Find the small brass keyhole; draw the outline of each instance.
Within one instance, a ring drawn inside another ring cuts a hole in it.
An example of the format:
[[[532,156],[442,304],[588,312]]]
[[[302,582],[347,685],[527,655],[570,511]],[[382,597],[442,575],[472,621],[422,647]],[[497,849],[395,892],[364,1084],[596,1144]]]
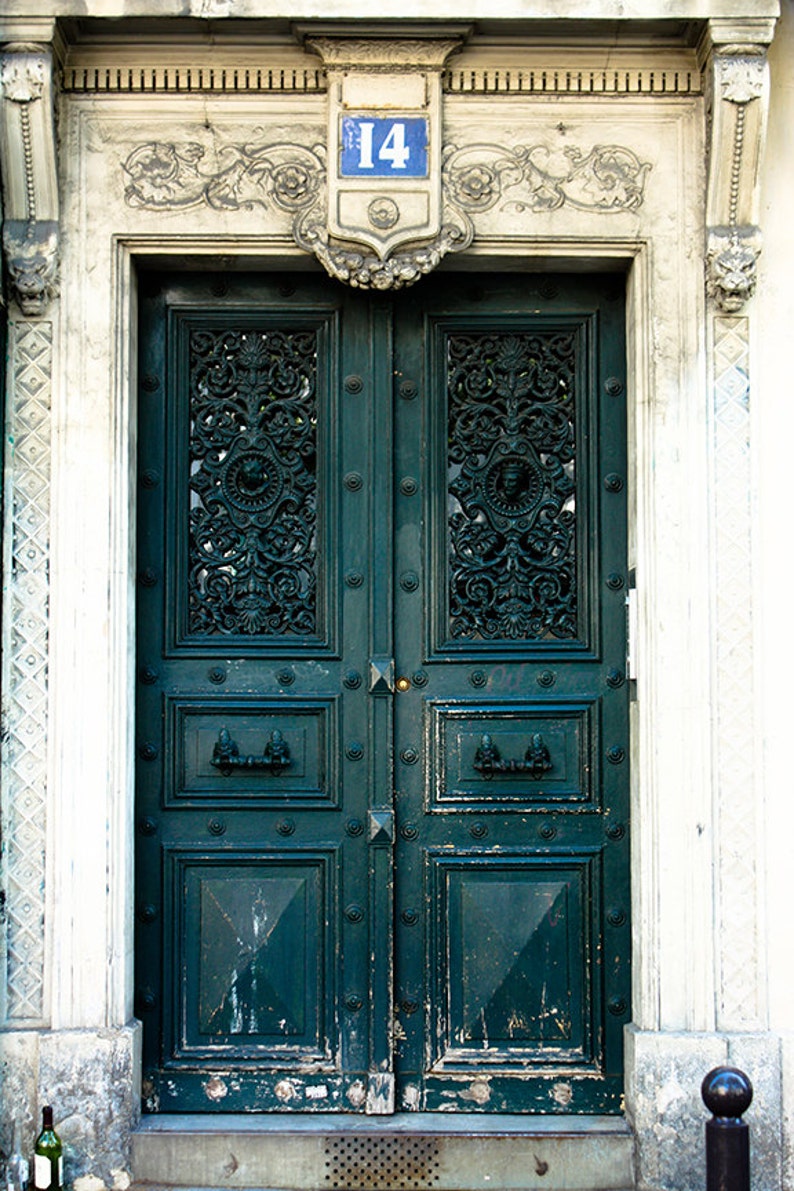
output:
[[[409,690],[411,686],[410,680],[406,677],[399,677],[396,681],[396,689],[400,692],[405,692]]]

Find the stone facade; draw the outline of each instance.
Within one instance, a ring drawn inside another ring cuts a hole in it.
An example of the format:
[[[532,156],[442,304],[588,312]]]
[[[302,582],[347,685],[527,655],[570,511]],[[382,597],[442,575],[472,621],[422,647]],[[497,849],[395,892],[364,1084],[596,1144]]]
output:
[[[214,20],[212,40],[168,20],[180,4],[137,5],[135,16],[157,15],[169,36],[153,38],[146,27],[105,27],[101,18],[134,15],[123,2],[48,5],[9,0],[1,18],[0,159],[4,190],[3,248],[8,292],[3,623],[3,1121],[0,1144],[6,1150],[15,1114],[31,1136],[41,1103],[57,1101],[77,1191],[126,1186],[140,1088],[132,961],[134,546],[135,305],[138,269],[148,261],[239,260],[262,268],[322,266],[342,283],[384,290],[414,284],[436,267],[626,269],[632,517],[630,566],[636,571],[635,701],[632,709],[634,994],[627,1044],[626,1115],[636,1135],[637,1186],[681,1191],[703,1185],[701,1078],[724,1061],[744,1068],[753,1080],[754,1187],[766,1191],[794,1185],[790,930],[783,892],[792,815],[787,750],[786,501],[786,300],[792,252],[788,215],[794,12],[787,0],[775,40],[775,2],[622,5],[626,33],[612,45],[596,24],[613,6],[593,0],[585,13],[542,2],[460,14],[434,3],[433,60],[420,62],[408,5],[362,54],[354,36],[366,14],[352,2],[318,16],[306,3],[291,30],[244,0],[193,5],[191,15]],[[326,158],[329,83],[352,63],[400,79],[419,66],[432,72],[443,136],[438,226],[380,256],[370,242],[343,245],[328,231]],[[264,39],[224,21],[264,15],[276,22]],[[597,20],[579,30],[531,23],[566,14]]]

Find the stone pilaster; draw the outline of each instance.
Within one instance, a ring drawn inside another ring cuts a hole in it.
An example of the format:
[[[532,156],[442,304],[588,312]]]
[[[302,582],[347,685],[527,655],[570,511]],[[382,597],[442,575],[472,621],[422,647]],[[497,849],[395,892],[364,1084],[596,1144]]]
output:
[[[3,229],[3,248],[7,274],[12,295],[24,316],[42,315],[57,291],[58,235],[59,210],[53,111],[52,52],[48,46],[22,43],[4,45],[0,60],[0,161],[2,165],[4,214]]]

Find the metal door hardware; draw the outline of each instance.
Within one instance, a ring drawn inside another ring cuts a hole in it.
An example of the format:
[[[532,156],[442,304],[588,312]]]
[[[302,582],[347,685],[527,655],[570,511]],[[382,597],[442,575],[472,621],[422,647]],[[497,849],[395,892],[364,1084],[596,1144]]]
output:
[[[496,773],[518,773],[527,775],[534,779],[538,779],[554,768],[548,749],[539,733],[534,733],[523,759],[502,759],[500,752],[489,734],[483,734],[480,745],[476,751],[472,768],[486,776],[490,776]]]
[[[221,728],[210,763],[227,777],[234,769],[250,769],[265,770],[272,774],[279,774],[291,764],[290,750],[280,731],[276,730],[272,731],[261,755],[241,754],[238,746],[226,728]]]

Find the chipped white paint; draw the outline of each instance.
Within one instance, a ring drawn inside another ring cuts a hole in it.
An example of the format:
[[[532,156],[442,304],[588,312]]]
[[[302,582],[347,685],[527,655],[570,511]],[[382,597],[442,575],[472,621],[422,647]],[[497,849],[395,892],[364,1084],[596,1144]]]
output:
[[[208,1100],[213,1101],[219,1101],[225,1098],[228,1094],[228,1087],[225,1081],[221,1078],[217,1076],[213,1076],[203,1083],[205,1094]]]
[[[491,1090],[490,1083],[488,1078],[481,1078],[472,1082],[469,1086],[459,1093],[460,1100],[469,1101],[481,1106],[485,1105],[491,1099]]]
[[[573,1099],[573,1088],[570,1082],[564,1081],[558,1081],[553,1086],[551,1090],[551,1097],[562,1107],[566,1107],[570,1105]]]
[[[296,1087],[292,1080],[284,1079],[276,1083],[274,1090],[274,1094],[281,1102],[286,1104],[295,1099],[298,1094]]]
[[[378,1072],[374,1073],[370,1072],[368,1082],[366,1105],[366,1113],[374,1115],[389,1115],[394,1112],[395,1096],[395,1080],[393,1074]]]
[[[346,1092],[346,1096],[351,1106],[357,1109],[363,1105],[366,1099],[366,1089],[364,1083],[360,1080],[355,1080],[348,1088]]]
[[[329,1094],[327,1085],[323,1084],[317,1085],[308,1085],[305,1089],[305,1095],[308,1100],[313,1101],[318,1101],[327,1099]]]

